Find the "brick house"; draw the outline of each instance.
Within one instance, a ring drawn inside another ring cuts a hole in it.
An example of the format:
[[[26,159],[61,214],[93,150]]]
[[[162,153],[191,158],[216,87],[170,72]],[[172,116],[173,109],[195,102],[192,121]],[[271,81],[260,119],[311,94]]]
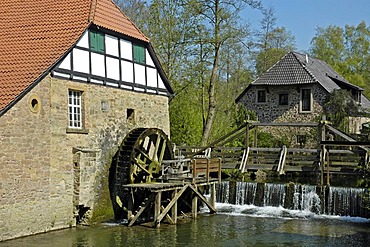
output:
[[[350,83],[336,72],[324,61],[295,52],[289,52],[266,72],[260,77],[251,83],[237,98],[236,102],[244,105],[247,109],[255,111],[260,122],[305,122],[316,121],[321,117],[326,97],[336,89],[345,89],[350,91],[354,99],[358,102],[365,108],[370,109],[370,102],[362,93],[363,89]]]
[[[370,109],[370,102],[362,93],[363,89],[350,83],[336,72],[324,61],[295,52],[289,52],[280,60],[262,75],[250,84],[237,98],[236,102],[244,105],[247,109],[255,112],[259,122],[269,123],[274,122],[316,122],[321,119],[323,112],[323,106],[328,95],[336,89],[345,89],[350,91],[354,99],[366,109]],[[309,146],[316,146],[318,134],[314,129],[310,128],[291,127],[277,128],[266,127],[263,129],[278,138],[282,138],[292,146],[296,146],[303,140]],[[364,117],[349,118],[349,128],[352,133],[358,133],[362,123],[370,120]]]
[[[75,0],[45,1],[4,0],[0,2],[0,112],[0,241],[13,238],[72,226],[76,224],[77,209],[82,206],[91,209],[91,216],[113,218],[108,189],[108,171],[114,155],[123,139],[132,129],[153,127],[158,128],[169,134],[169,123],[168,100],[173,91],[161,67],[148,38],[129,20],[111,0]]]

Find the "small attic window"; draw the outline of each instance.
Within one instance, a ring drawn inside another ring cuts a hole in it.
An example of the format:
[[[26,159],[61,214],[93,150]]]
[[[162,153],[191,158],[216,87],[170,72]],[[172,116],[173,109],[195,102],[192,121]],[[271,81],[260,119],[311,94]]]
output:
[[[127,112],[126,116],[127,118],[127,122],[131,123],[135,123],[135,110],[133,109],[128,108],[126,114]]]
[[[137,45],[133,45],[133,48],[134,62],[139,63],[145,64],[145,48],[142,46]]]
[[[104,40],[104,34],[94,31],[90,31],[90,48],[92,51],[103,52],[105,51]]]
[[[30,111],[34,113],[38,113],[40,111],[41,107],[41,102],[40,98],[36,95],[31,95],[28,100],[29,107]]]

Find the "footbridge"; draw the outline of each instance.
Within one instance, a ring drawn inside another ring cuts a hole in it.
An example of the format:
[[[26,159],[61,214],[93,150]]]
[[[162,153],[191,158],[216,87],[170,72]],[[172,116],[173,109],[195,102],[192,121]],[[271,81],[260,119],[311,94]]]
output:
[[[281,175],[293,172],[297,172],[319,174],[322,186],[325,184],[330,185],[330,176],[336,174],[352,175],[359,176],[364,168],[368,168],[369,162],[369,152],[370,142],[357,141],[356,139],[332,126],[326,121],[321,121],[318,123],[263,123],[248,121],[248,122],[226,135],[205,147],[187,146],[177,147],[177,153],[184,157],[194,157],[205,156],[211,158],[218,157],[222,159],[222,169],[237,169],[243,172],[254,172],[258,170],[269,171],[274,171]],[[278,132],[293,130],[296,132],[290,133],[306,133],[297,135],[297,139],[293,142],[291,146],[285,145],[278,147],[258,147],[258,132],[263,129]],[[244,140],[245,145],[242,147],[227,147],[227,144],[238,138]],[[306,140],[307,133],[316,133],[317,138],[310,141]]]

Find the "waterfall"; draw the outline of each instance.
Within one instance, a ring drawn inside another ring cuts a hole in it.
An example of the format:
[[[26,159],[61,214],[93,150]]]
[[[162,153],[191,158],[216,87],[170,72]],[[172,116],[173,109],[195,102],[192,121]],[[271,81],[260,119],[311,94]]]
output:
[[[311,212],[315,214],[321,214],[347,216],[369,217],[369,212],[362,207],[362,195],[366,189],[360,188],[334,187],[320,187],[312,185],[288,184],[259,183],[249,182],[232,182],[224,181],[217,186],[217,202],[241,205],[253,205],[261,207],[271,206],[276,207],[283,207],[287,209]]]
[[[327,214],[332,215],[343,215],[360,216],[364,213],[364,209],[362,207],[362,199],[361,194],[365,193],[365,189],[361,188],[354,188],[334,187],[330,187],[328,193],[328,201]]]
[[[294,186],[293,201],[293,205],[292,209],[297,210],[308,211],[316,213],[320,213],[321,211],[321,201],[319,196],[316,192],[316,186],[310,185],[305,185],[295,184]]]
[[[229,194],[230,188],[229,183],[228,181],[224,181],[221,183],[216,185],[216,191],[217,189],[218,193],[216,193],[216,200],[217,202],[226,203],[231,203],[233,202],[229,202]]]
[[[247,204],[247,205],[251,204],[254,205],[256,195],[257,187],[257,183],[241,182],[237,182],[236,185],[236,204],[239,205],[243,205]]]
[[[263,206],[284,206],[285,196],[285,185],[283,184],[274,184],[266,183],[264,187],[264,193],[263,202]]]

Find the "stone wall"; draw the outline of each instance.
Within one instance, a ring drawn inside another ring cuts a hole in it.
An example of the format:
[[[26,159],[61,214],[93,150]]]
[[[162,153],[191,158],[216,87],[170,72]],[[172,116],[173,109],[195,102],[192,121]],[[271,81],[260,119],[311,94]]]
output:
[[[300,112],[300,87],[296,86],[281,86],[257,87],[258,86],[253,87],[241,98],[240,102],[249,110],[255,111],[259,122],[289,122],[293,123],[300,122],[318,122],[321,118],[323,107],[327,93],[321,86],[314,84],[302,86],[302,88],[310,88],[312,91],[312,111],[308,113],[304,113]],[[315,146],[317,139],[317,130],[311,128],[283,127],[269,127],[267,128],[259,128],[263,131],[270,133],[278,138],[286,138],[290,142],[291,146],[298,146],[296,135],[307,135],[308,140],[306,141]],[[257,90],[267,90],[266,103],[257,103]],[[284,93],[288,93],[288,105],[283,106],[279,104],[279,95]]]
[[[78,209],[85,208],[90,210],[93,219],[100,220],[113,217],[109,196],[108,183],[108,174],[112,159],[123,139],[131,129],[142,127],[154,127],[162,129],[165,133],[169,134],[169,123],[168,98],[164,96],[152,95],[128,91],[102,86],[57,79],[47,76],[34,88],[0,118],[0,230],[0,241],[17,237],[68,227],[75,225],[78,214]],[[81,133],[67,131],[67,112],[68,88],[82,91],[84,114],[85,131]]]
[[[312,113],[301,113],[299,110],[300,92],[300,88],[296,86],[269,86],[267,89],[266,103],[256,103],[257,90],[266,90],[266,87],[253,87],[241,98],[240,102],[249,110],[255,111],[259,122],[307,122],[314,121],[322,115],[322,108],[327,94],[321,86],[315,84],[308,86],[308,85],[301,88],[311,88],[313,97]],[[288,105],[284,106],[279,105],[279,94],[283,93],[288,93]]]

